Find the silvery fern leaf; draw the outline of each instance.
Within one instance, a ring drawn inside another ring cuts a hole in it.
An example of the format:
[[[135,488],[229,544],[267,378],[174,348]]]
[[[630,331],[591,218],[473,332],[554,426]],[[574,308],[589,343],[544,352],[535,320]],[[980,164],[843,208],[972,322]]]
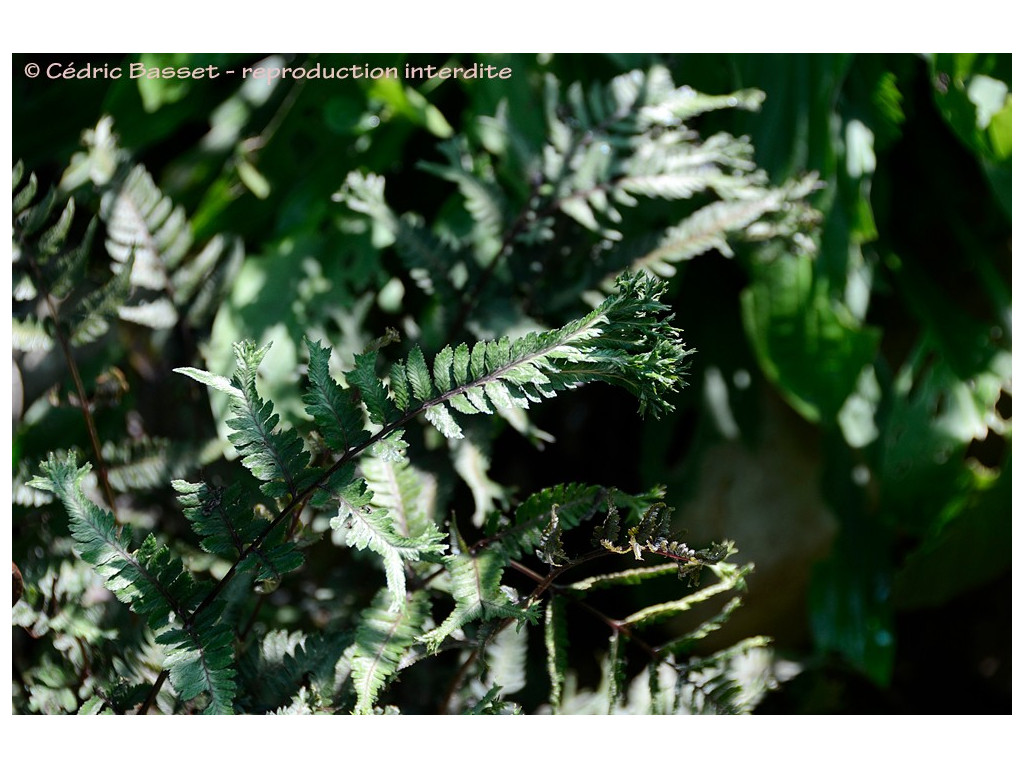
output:
[[[390,607],[391,600],[387,592],[382,591],[372,605],[362,613],[356,632],[351,657],[351,674],[356,693],[355,714],[371,714],[379,693],[398,671],[403,658],[416,642],[427,615],[427,597],[425,592],[417,592],[395,610]]]
[[[340,502],[339,512],[330,522],[331,527],[345,534],[344,544],[359,549],[369,549],[380,556],[385,570],[387,589],[391,596],[390,610],[397,611],[407,598],[405,564],[423,559],[437,559],[444,550],[443,535],[432,523],[423,533],[415,537],[402,536],[396,531],[392,514],[388,509],[370,506],[371,495],[367,493],[355,499],[343,492]]]
[[[459,628],[470,622],[500,618],[513,618],[524,620],[535,618],[528,608],[519,605],[501,586],[501,577],[506,562],[500,554],[493,551],[486,551],[475,554],[462,552],[444,558],[445,569],[451,579],[450,590],[456,606],[442,624],[422,636],[421,640],[426,643],[428,652],[435,653],[443,641]]]

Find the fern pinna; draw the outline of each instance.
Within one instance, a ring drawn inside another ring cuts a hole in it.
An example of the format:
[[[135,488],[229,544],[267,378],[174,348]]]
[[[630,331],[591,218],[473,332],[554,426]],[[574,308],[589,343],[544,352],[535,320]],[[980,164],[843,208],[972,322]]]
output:
[[[540,620],[542,600],[551,592],[562,602],[582,589],[555,585],[555,578],[578,563],[617,551],[647,551],[685,561],[687,574],[703,566],[722,567],[721,558],[667,543],[658,493],[635,497],[610,489],[566,485],[530,497],[507,519],[491,518],[489,534],[470,546],[452,524],[446,534],[436,521],[415,511],[419,484],[406,455],[403,431],[421,416],[449,440],[463,437],[458,419],[527,407],[562,392],[597,380],[620,386],[637,396],[641,411],[659,414],[673,408],[669,397],[683,386],[687,351],[659,298],[665,286],[654,278],[633,274],[619,279],[617,292],[588,314],[558,329],[440,350],[429,364],[419,347],[378,376],[378,355],[387,338],[357,355],[343,387],[329,372],[331,350],[311,339],[304,404],[314,432],[304,437],[295,427],[285,426],[257,388],[257,371],[269,348],[242,341],[235,348],[237,367],[232,379],[189,367],[178,372],[230,396],[230,440],[252,480],[223,488],[204,482],[175,481],[174,488],[203,550],[231,564],[218,580],[196,579],[178,556],[151,535],[133,550],[131,532],[89,499],[80,486],[88,470],[72,454],[45,462],[31,486],[58,495],[68,512],[77,554],[96,568],[115,595],[147,619],[165,653],[157,689],[166,677],[181,701],[193,699],[208,713],[235,711],[237,690],[252,696],[253,682],[237,679],[240,639],[230,604],[245,597],[228,585],[249,580],[258,592],[269,593],[304,562],[294,531],[304,510],[327,511],[336,544],[375,554],[385,573],[376,601],[362,613],[338,656],[333,680],[300,692],[304,707],[313,699],[328,711],[374,712],[380,695],[403,667],[448,648],[467,654],[457,680],[492,658],[486,652],[489,640],[512,627]],[[575,560],[562,549],[561,534],[601,515],[600,548]],[[535,554],[553,570],[523,597],[504,584],[505,569],[533,573],[520,559]],[[488,689],[463,705],[504,712],[500,690]],[[552,643],[552,690],[562,690],[566,675],[557,643]],[[620,509],[633,524],[625,546],[613,541]],[[624,644],[631,622],[613,623],[615,647]],[[652,664],[672,663],[664,652],[649,648]],[[432,608],[445,617],[435,626]],[[683,609],[666,605],[666,617]],[[306,447],[315,443],[325,447],[316,453]],[[455,603],[447,610],[443,593]],[[330,457],[317,465],[313,455]]]

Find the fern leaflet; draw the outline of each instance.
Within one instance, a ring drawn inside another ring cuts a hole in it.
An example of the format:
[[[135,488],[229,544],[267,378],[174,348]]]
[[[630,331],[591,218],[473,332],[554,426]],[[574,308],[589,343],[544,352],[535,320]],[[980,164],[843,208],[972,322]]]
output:
[[[405,537],[396,532],[391,512],[387,509],[368,505],[373,495],[365,491],[363,484],[363,494],[356,496],[349,491],[342,495],[339,512],[330,522],[332,528],[345,531],[344,544],[360,549],[368,549],[380,555],[385,569],[388,590],[392,596],[391,609],[396,611],[406,598],[405,564],[423,559],[435,560],[446,547],[441,542],[444,536],[432,525],[416,538]]]
[[[426,594],[420,591],[399,605],[399,610],[393,610],[390,605],[391,600],[387,592],[382,591],[372,605],[361,615],[351,656],[352,678],[357,698],[354,714],[371,714],[377,697],[382,688],[398,671],[403,657],[415,643],[427,614]]]
[[[505,562],[499,554],[492,551],[485,551],[478,554],[458,553],[444,558],[445,569],[451,580],[450,589],[456,606],[442,624],[421,637],[430,653],[436,652],[443,641],[459,628],[472,621],[500,618],[515,618],[519,620],[532,620],[537,617],[533,606],[521,607],[513,597],[501,587],[501,578]]]

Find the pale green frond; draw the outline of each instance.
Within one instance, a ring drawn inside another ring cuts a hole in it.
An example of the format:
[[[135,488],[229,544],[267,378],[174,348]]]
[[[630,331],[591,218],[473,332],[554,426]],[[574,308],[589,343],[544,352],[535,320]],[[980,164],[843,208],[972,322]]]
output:
[[[469,622],[497,618],[524,618],[524,613],[501,588],[501,577],[506,563],[501,555],[492,551],[485,551],[477,554],[461,553],[443,558],[445,568],[451,580],[450,589],[455,602],[454,610],[438,627],[423,635],[422,639],[426,644],[429,653],[436,653],[441,643],[455,631]]]
[[[546,604],[545,613],[544,633],[548,675],[550,683],[549,694],[549,702],[554,714],[558,714],[561,706],[563,689],[568,668],[569,644],[567,623],[565,613],[565,599],[557,595],[552,595]]]
[[[528,630],[526,626],[518,626],[513,622],[489,639],[485,652],[487,671],[485,684],[489,687],[498,686],[505,696],[522,690],[526,683],[526,671]]]
[[[514,340],[506,338],[476,344],[469,353],[468,374],[462,374],[467,352],[462,351],[458,357],[459,371],[454,371],[456,356],[449,347],[439,353],[434,366],[434,383],[440,395],[423,400],[429,389],[425,380],[426,366],[415,349],[405,364],[416,396],[428,418],[446,437],[462,437],[462,432],[444,403],[451,401],[462,413],[484,412],[487,404],[497,410],[529,405],[589,382],[601,381],[625,388],[639,399],[641,412],[649,410],[658,415],[673,408],[668,396],[683,386],[686,357],[690,354],[664,315],[668,308],[657,300],[665,288],[661,282],[635,274],[620,278],[617,292],[586,316],[555,330],[531,333]],[[467,382],[453,388],[444,385],[465,376]]]
[[[134,255],[131,280],[132,285],[153,290],[162,290],[168,287],[168,273],[176,269],[192,246],[192,233],[183,209],[164,196],[144,167],[139,164],[130,171],[119,185],[104,196],[100,213],[107,226],[107,249],[115,263],[125,266]]]
[[[602,672],[604,678],[608,683],[606,691],[607,714],[613,714],[625,699],[626,679],[626,648],[629,637],[620,632],[614,631],[610,639],[608,652],[605,658]]]
[[[487,173],[485,169],[472,167],[473,159],[464,140],[453,139],[440,145],[439,149],[449,159],[449,166],[420,161],[418,167],[458,185],[466,210],[477,224],[476,237],[481,243],[481,255],[493,256],[499,244],[502,232],[507,225],[509,204],[501,188],[494,182],[492,173]]]
[[[76,309],[78,316],[73,324],[70,339],[72,346],[79,346],[97,339],[109,329],[108,319],[116,317],[120,309],[126,302],[131,292],[129,281],[131,265],[131,257],[125,268],[106,283],[98,287],[84,298]]]
[[[433,476],[416,468],[406,458],[390,459],[374,456],[364,456],[360,463],[360,468],[372,496],[371,505],[378,508],[388,510],[397,533],[404,537],[418,538],[429,532],[437,531],[433,520],[436,497],[436,481]]]
[[[678,637],[663,645],[658,649],[662,653],[677,655],[688,650],[697,642],[705,638],[717,630],[722,628],[732,615],[743,603],[742,599],[738,596],[730,599],[722,609],[713,617],[702,622],[697,628]]]
[[[384,198],[384,179],[374,174],[364,175],[355,171],[349,173],[342,188],[334,197],[356,212],[364,214],[374,222],[376,232],[383,236],[382,245],[393,245],[411,277],[427,295],[436,295],[446,304],[458,301],[458,292],[465,284],[452,273],[455,266],[462,263],[449,246],[427,229],[420,218],[410,214],[399,216],[388,206]]]
[[[391,595],[391,609],[396,610],[407,599],[405,565],[425,558],[434,559],[444,550],[443,535],[432,525],[419,535],[414,537],[401,536],[396,530],[392,515],[388,509],[356,504],[342,496],[338,513],[329,523],[333,529],[345,532],[345,545],[360,549],[369,549],[380,556],[384,567],[388,591]]]
[[[390,594],[382,590],[371,606],[362,613],[356,632],[351,661],[352,679],[357,698],[354,714],[371,714],[380,693],[399,670],[402,659],[417,641],[427,615],[428,604],[426,592],[416,592],[393,609]]]
[[[680,599],[646,607],[629,615],[621,622],[626,625],[637,627],[656,622],[661,622],[676,616],[713,597],[740,587],[745,576],[752,570],[752,565],[733,570],[717,582],[711,585]]]
[[[54,340],[43,324],[33,316],[29,316],[22,318],[12,316],[12,346],[14,350],[26,352],[39,351],[46,351],[52,348],[54,344]]]
[[[596,589],[639,584],[649,579],[677,573],[678,568],[673,562],[659,565],[629,569],[588,577],[566,585],[566,589],[584,592]]]
[[[472,522],[477,527],[482,527],[489,514],[506,503],[509,494],[507,490],[488,475],[490,464],[489,452],[483,449],[471,434],[468,439],[460,441],[454,448],[453,467],[469,487],[474,498],[474,511]]]

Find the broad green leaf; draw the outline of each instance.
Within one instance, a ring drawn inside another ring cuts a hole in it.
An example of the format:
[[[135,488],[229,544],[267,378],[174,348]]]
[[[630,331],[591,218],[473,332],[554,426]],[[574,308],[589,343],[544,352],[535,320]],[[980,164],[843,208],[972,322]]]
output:
[[[816,277],[812,261],[807,257],[778,254],[773,260],[754,264],[751,287],[745,290],[741,298],[744,326],[763,371],[792,406],[806,418],[816,422],[831,423],[855,388],[862,371],[874,358],[880,336],[878,330],[861,326],[844,307],[829,297],[826,285]]]

